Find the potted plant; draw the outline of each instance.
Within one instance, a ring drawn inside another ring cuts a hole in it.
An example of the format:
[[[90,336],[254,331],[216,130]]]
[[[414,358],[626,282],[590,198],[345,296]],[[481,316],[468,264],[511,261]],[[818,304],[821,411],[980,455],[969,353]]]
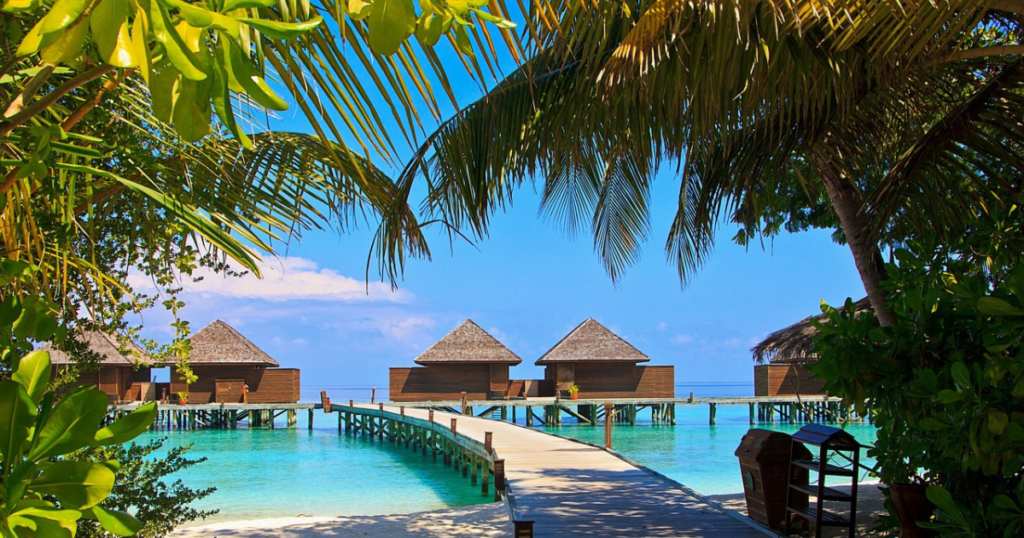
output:
[[[577,400],[579,395],[579,388],[578,386],[574,384],[569,388],[570,398],[573,400]]]
[[[177,393],[180,405],[184,405],[188,403],[189,392],[185,391],[181,391]]]

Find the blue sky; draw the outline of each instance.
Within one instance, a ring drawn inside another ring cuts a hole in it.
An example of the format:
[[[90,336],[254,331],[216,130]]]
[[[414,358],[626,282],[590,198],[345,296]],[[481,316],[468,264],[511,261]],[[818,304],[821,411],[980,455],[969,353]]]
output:
[[[450,248],[440,228],[428,234],[435,259],[409,263],[397,293],[372,277],[368,294],[364,278],[372,228],[345,235],[330,231],[306,233],[301,242],[264,261],[265,280],[210,277],[198,285],[186,284],[184,315],[196,330],[215,319],[225,320],[285,366],[302,368],[302,385],[386,385],[388,366],[410,366],[415,357],[465,319],[471,318],[524,360],[511,374],[516,378],[543,377],[533,362],[583,320],[592,316],[651,357],[651,364],[675,364],[677,382],[753,382],[750,347],[770,332],[817,312],[820,299],[835,303],[865,295],[848,248],[833,244],[827,231],[780,236],[763,251],[758,245],[747,250],[730,242],[736,230],[725,226],[719,234],[716,253],[685,289],[681,286],[675,268],[667,263],[662,245],[673,215],[679,187],[671,166],[666,166],[656,181],[652,201],[652,230],[641,259],[615,286],[605,273],[586,233],[570,240],[556,224],[538,215],[539,197],[529,185],[517,193],[514,206],[493,218],[490,237],[476,244],[457,243]],[[464,75],[452,53],[440,51],[461,104],[480,96],[479,85]],[[170,332],[167,314],[156,309],[144,315],[147,336],[167,341]],[[309,131],[295,106],[275,121],[275,129]]]

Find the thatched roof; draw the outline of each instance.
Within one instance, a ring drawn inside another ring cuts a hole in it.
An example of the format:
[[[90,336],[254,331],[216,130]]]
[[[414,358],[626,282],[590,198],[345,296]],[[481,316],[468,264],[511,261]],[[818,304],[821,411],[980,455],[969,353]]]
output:
[[[535,362],[539,365],[572,362],[627,362],[636,363],[650,361],[649,357],[593,319],[589,317]]]
[[[194,365],[205,364],[246,364],[276,367],[281,366],[275,360],[225,322],[219,320],[215,320],[192,336],[191,341],[192,349],[189,362]]]
[[[417,357],[414,361],[419,364],[484,363],[519,364],[522,360],[500,342],[469,319],[461,324]]]
[[[119,343],[116,336],[94,331],[88,331],[83,334],[83,339],[90,350],[100,355],[102,358],[99,364],[105,366],[121,366],[130,367],[138,363],[149,363],[149,357],[140,347],[132,342],[127,343],[128,353],[123,355],[119,350]],[[51,363],[57,365],[73,364],[75,361],[68,356],[64,351],[54,349],[52,345],[48,342],[39,347],[38,351],[49,351]]]
[[[815,361],[817,358],[812,349],[814,337],[818,334],[818,330],[811,324],[811,320],[826,321],[826,315],[820,314],[805,319],[797,323],[772,333],[757,345],[751,349],[755,362],[760,363],[783,364],[802,364]],[[866,297],[854,303],[857,313],[872,311],[869,301]]]

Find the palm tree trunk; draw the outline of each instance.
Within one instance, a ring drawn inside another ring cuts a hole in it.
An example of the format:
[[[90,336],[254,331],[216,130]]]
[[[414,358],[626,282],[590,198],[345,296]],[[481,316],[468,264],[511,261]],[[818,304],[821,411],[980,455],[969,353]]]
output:
[[[834,209],[840,219],[840,223],[874,313],[882,327],[895,323],[896,319],[892,310],[888,307],[885,294],[881,287],[881,283],[885,278],[884,262],[877,244],[871,238],[871,233],[866,216],[861,210],[863,203],[861,193],[852,183],[847,176],[831,159],[815,152],[816,164]]]

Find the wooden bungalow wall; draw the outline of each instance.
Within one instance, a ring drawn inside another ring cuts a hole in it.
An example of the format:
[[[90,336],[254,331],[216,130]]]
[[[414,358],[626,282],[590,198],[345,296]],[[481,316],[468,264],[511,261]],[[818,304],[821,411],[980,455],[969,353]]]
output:
[[[563,392],[567,390],[569,385],[574,384],[579,387],[580,398],[675,398],[674,366],[640,366],[630,363],[562,363],[547,366],[545,372],[548,383],[542,384],[540,396],[553,396],[555,374],[554,367],[558,366],[560,380],[572,378],[572,382],[566,381],[557,384]],[[571,374],[566,374],[567,368],[572,368]]]
[[[824,381],[812,378],[813,374],[802,365],[758,365],[754,367],[755,396],[804,395],[817,395],[824,394]]]
[[[490,398],[493,392],[499,392],[498,387],[491,384],[491,364],[433,364],[427,367],[391,367],[389,373],[389,397],[391,401],[401,402],[455,400],[461,398],[461,392],[466,392],[469,400],[482,400]],[[497,369],[504,370],[504,387],[508,384],[507,365],[494,365]],[[496,375],[496,381],[501,384],[502,376]]]
[[[189,395],[189,403],[242,403],[240,398],[236,401],[215,402],[217,380],[243,380],[248,386],[248,403],[296,403],[300,398],[300,370],[292,368],[259,368],[249,365],[193,365],[192,369],[199,378],[197,382],[188,387]],[[185,384],[177,380],[177,375],[172,373],[171,391],[170,398],[175,400],[177,392],[186,390]]]
[[[142,367],[137,370],[128,366],[103,366],[98,371],[81,373],[78,378],[77,385],[95,385],[100,390],[105,393],[112,402],[132,399],[130,390],[134,383],[149,382],[151,378],[151,369]],[[55,377],[61,373],[59,369],[67,367],[58,367],[53,369],[51,376]]]

